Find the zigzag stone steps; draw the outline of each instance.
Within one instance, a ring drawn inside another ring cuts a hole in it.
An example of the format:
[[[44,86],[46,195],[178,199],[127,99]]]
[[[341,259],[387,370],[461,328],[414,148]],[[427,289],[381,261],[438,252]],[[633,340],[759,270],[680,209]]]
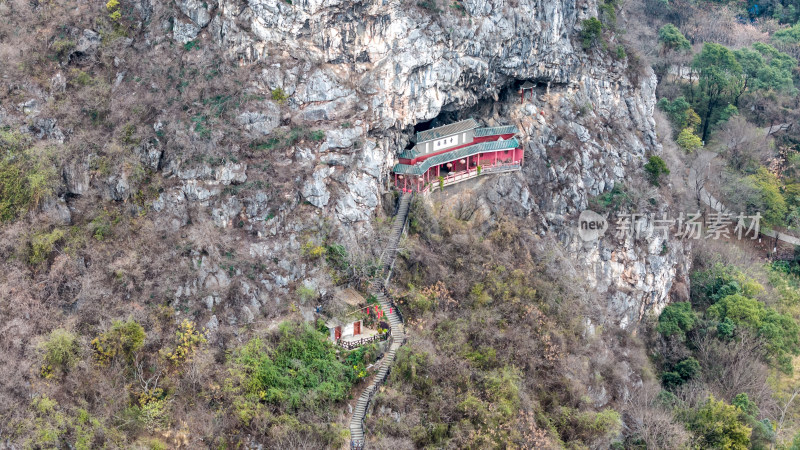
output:
[[[371,285],[370,293],[375,296],[385,313],[391,327],[391,342],[388,352],[383,356],[380,367],[371,383],[361,394],[358,400],[349,424],[351,435],[351,449],[363,449],[365,441],[365,432],[363,424],[371,397],[377,390],[379,385],[384,382],[388,375],[391,366],[395,359],[396,352],[405,340],[405,332],[404,327],[395,307],[390,302],[382,290],[382,282]],[[386,272],[390,271],[395,259],[398,245],[404,229],[410,205],[412,194],[404,193],[400,200],[397,213],[394,220],[389,238],[380,259],[380,263]]]

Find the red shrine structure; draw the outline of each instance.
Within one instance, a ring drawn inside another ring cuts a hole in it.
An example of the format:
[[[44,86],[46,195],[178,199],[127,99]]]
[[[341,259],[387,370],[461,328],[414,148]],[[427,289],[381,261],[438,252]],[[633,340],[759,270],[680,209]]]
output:
[[[395,188],[403,192],[424,192],[486,174],[521,170],[524,153],[519,142],[514,136],[519,132],[515,125],[481,128],[474,119],[468,119],[417,133],[415,146],[399,155],[399,162],[392,170]]]

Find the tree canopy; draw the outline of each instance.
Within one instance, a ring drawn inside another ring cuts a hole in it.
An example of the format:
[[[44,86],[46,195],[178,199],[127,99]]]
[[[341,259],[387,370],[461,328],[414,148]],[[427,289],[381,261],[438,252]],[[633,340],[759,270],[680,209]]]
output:
[[[659,29],[658,34],[658,41],[662,46],[665,51],[688,51],[692,49],[689,41],[684,36],[678,28],[672,24],[666,24]]]

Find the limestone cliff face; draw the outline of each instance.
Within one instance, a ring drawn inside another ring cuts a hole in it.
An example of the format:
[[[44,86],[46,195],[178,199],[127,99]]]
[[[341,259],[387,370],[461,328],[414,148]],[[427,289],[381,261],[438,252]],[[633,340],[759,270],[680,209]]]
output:
[[[486,204],[499,213],[511,213],[536,221],[541,235],[554,234],[564,244],[595,292],[595,316],[586,319],[588,324],[609,322],[624,328],[634,327],[649,314],[658,314],[672,297],[683,298],[688,295],[687,276],[689,265],[689,247],[675,238],[663,239],[659,233],[635,239],[618,238],[616,220],[626,212],[663,216],[669,209],[669,199],[658,200],[654,206],[650,198],[660,198],[656,189],[641,179],[641,166],[647,154],[660,152],[652,118],[655,96],[655,76],[641,76],[638,85],[629,79],[622,67],[613,65],[609,67],[598,66],[576,73],[573,82],[556,87],[522,106],[513,102],[505,105],[500,114],[520,125],[526,145],[526,159],[523,173],[486,182]],[[627,187],[636,202],[620,211],[605,212],[610,227],[601,239],[585,243],[578,235],[578,214],[591,206],[589,200],[620,183]]]
[[[581,19],[595,15],[596,3],[565,0],[465,0],[433,10],[419,6],[417,1],[266,0],[205,2],[182,0],[168,30],[171,38],[183,44],[194,39],[212,40],[229,59],[254,69],[248,90],[267,98],[257,110],[241,111],[237,124],[250,135],[262,138],[301,123],[326,130],[324,139],[308,148],[295,146],[288,153],[298,195],[286,195],[277,211],[268,208],[267,194],[219,195],[225,186],[247,180],[247,165],[230,163],[224,167],[184,167],[172,161],[163,171],[181,181],[154,204],[166,226],[175,229],[186,226],[186,209],[200,205],[218,227],[226,228],[239,221],[256,239],[248,243],[251,255],[269,262],[268,277],[240,288],[252,298],[247,311],[239,315],[249,319],[269,297],[278,301],[291,295],[291,286],[301,282],[325,291],[326,275],[302,265],[299,255],[302,231],[323,220],[334,225],[340,240],[353,248],[375,233],[372,219],[379,214],[394,158],[409,142],[415,124],[439,118],[453,119],[472,116],[488,125],[517,123],[527,155],[523,173],[491,179],[484,194],[486,204],[537,223],[542,234],[555,234],[582,265],[606,307],[600,320],[627,326],[641,320],[648,311],[659,311],[667,300],[675,279],[686,271],[684,248],[679,243],[641,242],[627,249],[610,238],[586,245],[575,237],[575,219],[590,199],[639,174],[646,153],[661,151],[654,130],[655,78],[652,73],[641,75],[604,53],[588,53],[572,44]],[[215,306],[219,294],[195,279],[176,295],[209,295],[207,303]],[[522,80],[538,83],[534,99],[521,104],[515,90]],[[303,200],[317,208],[317,218],[300,215],[295,207]],[[269,98],[280,88],[289,98],[283,108]],[[219,281],[210,262],[210,276]]]
[[[539,79],[557,82],[569,82],[578,62],[569,39],[577,15],[573,2],[525,0],[511,1],[466,0],[463,13],[440,1],[441,12],[418,7],[416,1],[309,1],[257,0],[242,8],[237,2],[222,2],[209,26],[212,38],[220,42],[229,54],[245,63],[260,61],[275,62],[264,74],[264,82],[269,88],[280,87],[293,96],[291,100],[302,118],[316,120],[337,119],[360,113],[370,122],[372,131],[399,128],[434,118],[442,109],[454,109],[472,106],[481,99],[496,96],[505,85],[516,79]]]
[[[243,8],[235,2],[221,2],[208,26],[209,33],[231,57],[244,64],[267,63],[256,82],[257,89],[267,92],[280,88],[288,95],[293,121],[357,122],[353,130],[329,132],[325,143],[311,154],[310,163],[338,164],[344,168],[317,167],[302,190],[303,198],[318,207],[332,209],[338,221],[362,228],[378,205],[377,200],[397,152],[407,144],[410,126],[433,119],[443,111],[459,111],[489,99],[497,100],[502,91],[516,80],[535,79],[545,82],[568,83],[580,64],[569,39],[577,16],[573,2],[506,1],[465,1],[463,13],[448,7],[442,12],[421,8],[413,1],[306,1],[289,3],[281,0],[251,2]],[[331,179],[343,180],[341,196],[330,198]],[[196,5],[183,7],[189,17],[197,16]],[[352,152],[354,143],[364,144],[357,152]]]
[[[519,216],[539,222],[541,234],[555,233],[580,263],[605,304],[605,319],[625,327],[637,323],[650,311],[657,312],[666,304],[676,276],[681,279],[687,268],[683,244],[646,241],[626,247],[609,236],[597,243],[585,244],[576,237],[575,219],[591,198],[640,173],[645,153],[661,151],[654,131],[655,75],[634,75],[624,62],[599,53],[588,54],[571,43],[581,19],[594,14],[595,3],[564,0],[463,0],[463,12],[453,6],[439,12],[418,6],[416,1],[256,0],[248,2],[224,1],[214,4],[185,0],[178,4],[183,14],[175,19],[171,38],[184,43],[205,32],[229,58],[256,71],[250,89],[268,96],[278,88],[290,97],[283,116],[276,104],[267,101],[261,111],[244,111],[238,120],[244,129],[261,136],[270,135],[282,122],[313,123],[330,129],[317,148],[295,148],[292,153],[294,167],[303,173],[298,189],[302,199],[320,209],[321,217],[329,217],[349,245],[374,232],[370,221],[378,212],[395,156],[408,142],[414,125],[451,112],[451,118],[472,116],[488,124],[517,123],[527,152],[524,172],[487,182],[486,204],[507,206]],[[251,244],[251,254],[258,256],[280,255],[283,267],[275,267],[272,280],[261,280],[262,289],[279,296],[287,294],[286,285],[301,281],[322,286],[321,274],[310,273],[291,255],[299,249],[298,235],[303,220],[292,213],[291,201],[272,219],[260,223],[247,216],[260,240]],[[184,195],[163,195],[158,206],[167,212],[181,209],[170,201],[196,198],[211,207],[215,224],[226,227],[240,214],[261,213],[258,199],[217,200],[219,189],[205,187],[196,177],[185,176]],[[514,87],[522,80],[533,80],[539,85],[534,100],[520,104]],[[247,169],[230,167],[232,174]]]

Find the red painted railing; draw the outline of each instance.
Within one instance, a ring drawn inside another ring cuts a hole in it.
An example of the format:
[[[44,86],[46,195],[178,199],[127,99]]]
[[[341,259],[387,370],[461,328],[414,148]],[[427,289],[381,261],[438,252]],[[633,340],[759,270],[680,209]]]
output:
[[[424,193],[429,191],[433,192],[442,185],[442,187],[451,185],[463,181],[477,177],[484,174],[497,173],[520,169],[523,162],[519,161],[510,163],[499,164],[483,167],[479,173],[477,169],[467,171],[463,171],[443,177],[441,184],[437,178],[423,184],[418,190],[416,185],[404,187],[396,186],[396,188],[402,192],[417,192]]]

